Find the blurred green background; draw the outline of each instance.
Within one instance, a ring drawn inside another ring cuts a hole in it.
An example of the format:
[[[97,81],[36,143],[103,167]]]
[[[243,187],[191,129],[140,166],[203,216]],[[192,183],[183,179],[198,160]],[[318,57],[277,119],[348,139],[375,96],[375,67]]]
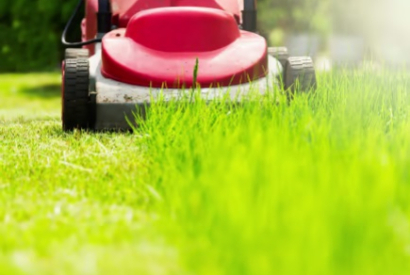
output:
[[[62,1],[48,0],[0,0],[0,72],[31,71],[40,71],[49,70],[57,67],[61,56],[62,48],[60,42],[60,36],[66,21],[70,15],[77,1],[78,0],[66,0]]]
[[[317,57],[324,55],[329,56],[332,60],[351,61],[355,62],[369,56],[374,59],[385,60],[398,63],[409,58],[410,46],[410,20],[407,14],[410,9],[410,0],[346,0],[342,1],[334,0],[258,0],[259,18],[259,27],[261,34],[267,38],[271,45],[287,45],[296,55],[307,54]],[[60,36],[66,22],[78,0],[51,1],[47,0],[0,0],[0,72],[33,71],[42,71],[57,68],[62,56],[62,48],[60,44]],[[79,40],[79,27],[71,33],[71,39]]]

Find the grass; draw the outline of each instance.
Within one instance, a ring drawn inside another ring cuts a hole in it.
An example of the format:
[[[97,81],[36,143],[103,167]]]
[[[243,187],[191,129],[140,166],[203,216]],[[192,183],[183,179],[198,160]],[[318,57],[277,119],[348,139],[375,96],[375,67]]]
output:
[[[59,75],[55,74],[0,75],[0,265],[0,274],[408,274],[410,270],[410,85],[408,73],[363,70],[351,72],[345,71],[319,75],[319,89],[314,97],[297,96],[290,106],[284,100],[264,99],[260,103],[248,102],[239,107],[216,103],[206,104],[200,101],[195,103],[154,104],[146,120],[134,134],[101,133],[62,133],[60,125]]]

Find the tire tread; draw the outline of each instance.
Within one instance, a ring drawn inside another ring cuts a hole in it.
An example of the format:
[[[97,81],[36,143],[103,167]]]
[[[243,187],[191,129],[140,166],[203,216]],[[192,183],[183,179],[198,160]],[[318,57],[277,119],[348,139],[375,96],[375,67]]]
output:
[[[80,58],[75,59],[65,59],[64,91],[63,98],[63,115],[62,113],[63,127],[63,131],[71,131],[75,129],[89,129],[89,66],[88,59]]]

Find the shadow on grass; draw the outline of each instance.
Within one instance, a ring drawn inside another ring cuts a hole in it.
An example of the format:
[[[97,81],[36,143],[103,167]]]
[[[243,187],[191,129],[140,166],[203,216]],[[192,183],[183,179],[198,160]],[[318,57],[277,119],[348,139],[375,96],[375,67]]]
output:
[[[43,98],[48,99],[61,97],[61,85],[59,84],[45,84],[45,85],[30,87],[22,87],[20,91],[22,93],[26,96],[32,98]]]

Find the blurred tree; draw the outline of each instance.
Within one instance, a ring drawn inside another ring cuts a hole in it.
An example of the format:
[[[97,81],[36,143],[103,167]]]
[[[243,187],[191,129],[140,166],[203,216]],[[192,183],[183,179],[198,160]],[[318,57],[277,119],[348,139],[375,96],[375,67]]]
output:
[[[373,1],[363,0],[351,0],[337,1],[333,0],[330,5],[332,28],[334,32],[341,34],[359,35],[364,33],[367,16],[369,9],[374,3]]]
[[[331,29],[329,9],[331,0],[258,0],[259,14],[259,24],[261,31],[265,36],[273,31],[278,30],[285,33],[315,33],[324,36],[328,34]]]
[[[26,1],[28,0],[0,0],[0,71],[18,71],[43,70],[55,68],[61,58],[60,35],[63,27],[75,4],[75,0],[60,1],[40,0]]]

